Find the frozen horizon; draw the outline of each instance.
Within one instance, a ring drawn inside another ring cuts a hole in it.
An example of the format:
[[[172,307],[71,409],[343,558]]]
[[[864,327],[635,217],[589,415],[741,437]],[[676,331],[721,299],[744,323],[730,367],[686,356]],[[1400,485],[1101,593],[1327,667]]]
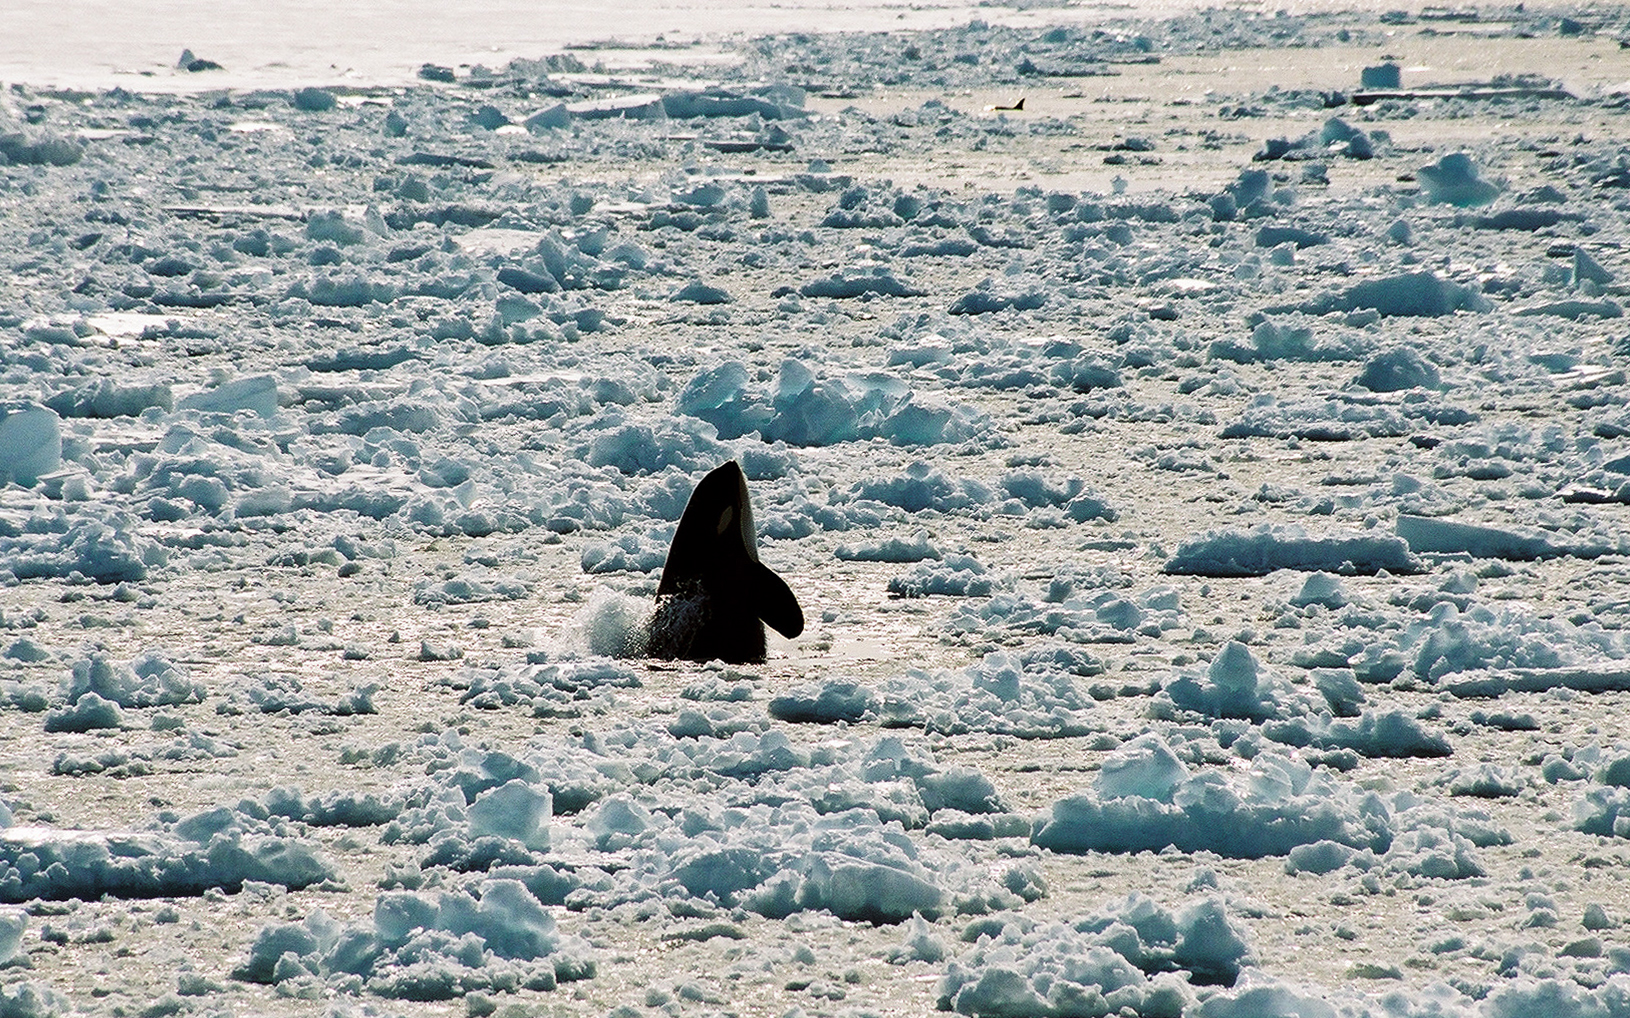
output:
[[[534,59],[569,48],[609,42],[683,44],[693,52],[676,60],[708,59],[694,44],[743,33],[920,30],[951,27],[976,19],[1017,27],[1085,23],[1120,17],[1158,17],[1214,5],[1201,0],[1145,0],[1012,5],[949,0],[693,0],[525,3],[520,0],[487,0],[454,8],[427,0],[377,0],[357,8],[305,0],[200,2],[179,0],[139,7],[102,0],[7,0],[0,12],[23,30],[0,33],[0,81],[46,87],[174,92],[300,85],[388,86],[413,82],[422,64],[501,67],[516,58]],[[1305,0],[1297,3],[1235,4],[1270,12],[1385,8],[1381,0]],[[222,69],[192,74],[176,66],[185,49]]]

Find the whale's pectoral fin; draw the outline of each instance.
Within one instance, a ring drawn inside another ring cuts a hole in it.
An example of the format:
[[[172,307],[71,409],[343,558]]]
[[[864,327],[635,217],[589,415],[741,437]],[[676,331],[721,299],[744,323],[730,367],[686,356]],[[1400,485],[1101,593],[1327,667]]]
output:
[[[804,626],[803,614],[795,596],[782,578],[761,563],[756,561],[751,564],[750,574],[751,602],[755,607],[760,619],[785,637],[794,638],[800,635]]]

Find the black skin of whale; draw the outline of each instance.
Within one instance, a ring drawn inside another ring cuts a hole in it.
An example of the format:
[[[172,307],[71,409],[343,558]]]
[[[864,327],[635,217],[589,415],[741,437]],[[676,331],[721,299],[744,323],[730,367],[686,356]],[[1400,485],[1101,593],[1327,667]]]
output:
[[[675,532],[658,589],[647,651],[650,657],[734,663],[763,663],[766,655],[765,623],[790,639],[803,632],[803,614],[794,594],[782,579],[759,561],[746,478],[733,459],[712,470],[694,489]]]

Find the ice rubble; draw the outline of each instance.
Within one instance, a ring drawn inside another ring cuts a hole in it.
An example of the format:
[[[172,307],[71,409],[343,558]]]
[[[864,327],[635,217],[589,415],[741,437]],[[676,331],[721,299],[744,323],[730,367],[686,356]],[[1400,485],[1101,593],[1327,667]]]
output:
[[[774,728],[723,735],[623,729],[575,746],[538,742],[520,756],[461,746],[455,733],[427,738],[410,751],[438,764],[436,780],[381,797],[334,794],[308,798],[295,789],[277,789],[256,809],[318,825],[383,826],[383,841],[426,846],[421,865],[518,878],[549,904],[609,908],[681,893],[778,918],[800,911],[824,909],[848,918],[897,923],[913,915],[974,914],[1011,906],[1046,894],[1035,865],[1021,859],[991,868],[968,860],[943,838],[985,840],[1027,833],[1028,823],[1005,813],[990,781],[970,768],[942,767],[891,736],[860,746],[828,744],[812,755]],[[698,783],[724,782],[715,794],[690,798],[678,813],[656,809],[653,798]],[[548,863],[555,850],[589,856],[560,870]],[[578,816],[571,826],[548,824],[556,802]],[[924,842],[906,833],[927,827],[942,833]]]
[[[1333,847],[1344,865],[1450,879],[1481,875],[1475,846],[1507,843],[1511,837],[1472,813],[1449,810],[1406,793],[1387,800],[1314,770],[1299,758],[1279,751],[1262,751],[1252,759],[1249,770],[1235,780],[1215,772],[1192,773],[1160,736],[1149,734],[1127,743],[1108,758],[1094,790],[1057,800],[1036,827],[1031,840],[1039,846],[1063,852],[1160,850],[1167,847],[1247,858],[1305,852],[1293,858],[1296,868],[1309,868],[1305,846],[1345,846],[1350,852]]]
[[[1151,1018],[1184,1015],[1196,999],[1191,983],[1232,984],[1250,958],[1249,949],[1218,899],[1199,899],[1174,912],[1139,893],[1096,914],[1067,923],[1041,924],[1018,915],[993,917],[975,922],[963,935],[976,945],[950,962],[939,986],[939,1008],[973,1016],[1027,1015],[1042,1016],[1130,1013]]]
[[[343,925],[316,909],[302,922],[264,926],[249,947],[248,955],[232,973],[235,978],[274,985],[298,997],[307,986],[354,993],[364,989],[382,997],[417,1001],[454,999],[485,990],[554,989],[558,981],[590,978],[596,969],[588,945],[579,938],[560,936],[553,918],[520,880],[498,878],[479,880],[469,888],[435,893],[403,891],[386,892],[377,897],[371,919]]]
[[[299,839],[244,814],[224,808],[186,818],[164,831],[80,831],[6,825],[0,832],[0,897],[9,902],[66,898],[191,896],[215,887],[235,891],[247,880],[301,888],[334,879],[334,866]]]
[[[880,373],[823,379],[803,363],[790,359],[782,362],[772,394],[750,392],[748,370],[738,361],[729,361],[695,375],[675,401],[678,411],[706,420],[716,428],[721,438],[730,439],[755,431],[767,441],[799,446],[822,446],[880,436],[900,446],[962,442],[989,434],[990,421],[967,405],[947,404],[920,397],[894,377]]]
[[[101,654],[73,663],[71,674],[63,683],[62,698],[69,703],[76,703],[88,696],[96,696],[124,708],[146,708],[202,702],[207,691],[203,683],[189,678],[184,670],[166,657],[162,652],[152,651],[139,656],[127,665],[112,660]]]
[[[17,579],[82,577],[99,583],[114,584],[147,578],[150,567],[162,565],[168,558],[165,549],[141,535],[129,518],[120,513],[108,513],[105,520],[88,513],[75,520],[62,516],[40,521],[38,528],[22,533],[0,534],[0,555],[4,556],[4,569]]]
[[[1093,699],[1078,688],[1074,677],[1099,674],[1103,666],[1088,654],[1067,646],[1043,644],[1021,654],[997,651],[986,654],[980,662],[963,670],[926,673],[916,669],[873,686],[838,679],[794,689],[770,701],[769,713],[784,720],[805,722],[876,721],[893,728],[916,728],[944,734],[983,732],[1030,738],[1061,738],[1100,732],[1102,725],[1093,718]]]
[[[926,530],[919,530],[909,537],[892,537],[884,540],[853,545],[841,544],[833,551],[837,558],[850,561],[905,563],[943,559],[944,555],[936,548]]]
[[[1446,739],[1398,710],[1361,710],[1366,698],[1352,669],[1314,668],[1309,673],[1314,692],[1290,684],[1267,671],[1247,646],[1232,640],[1216,655],[1202,675],[1181,670],[1164,684],[1149,710],[1156,717],[1182,716],[1185,711],[1214,719],[1244,719],[1259,725],[1263,737],[1286,745],[1314,747],[1329,751],[1351,750],[1371,757],[1448,756],[1452,751]],[[1328,757],[1324,762],[1336,764],[1340,755]]]

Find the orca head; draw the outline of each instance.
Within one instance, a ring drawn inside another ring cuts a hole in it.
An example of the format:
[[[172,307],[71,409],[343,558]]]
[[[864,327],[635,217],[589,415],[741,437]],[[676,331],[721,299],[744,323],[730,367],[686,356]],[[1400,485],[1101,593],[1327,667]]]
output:
[[[751,505],[745,476],[734,459],[709,472],[692,492],[674,535],[657,593],[659,598],[705,596],[709,603],[709,618],[703,625],[709,634],[755,629],[760,620],[790,639],[802,633],[804,623],[801,608],[786,582],[759,561]]]

